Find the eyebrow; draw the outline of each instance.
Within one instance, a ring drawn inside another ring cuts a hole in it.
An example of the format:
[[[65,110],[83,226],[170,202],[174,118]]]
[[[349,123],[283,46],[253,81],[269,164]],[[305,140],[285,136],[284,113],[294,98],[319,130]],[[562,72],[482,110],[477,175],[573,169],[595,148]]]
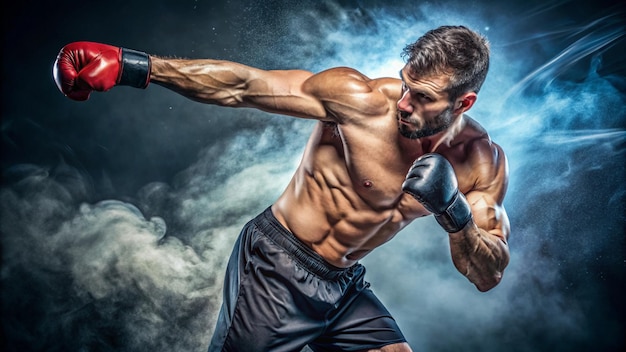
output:
[[[441,90],[427,89],[428,90],[420,89],[419,90],[414,92],[416,92],[422,94],[428,97],[434,98],[436,96],[440,96],[446,91],[445,89]],[[407,84],[403,74],[403,69],[399,69],[399,76],[401,80],[409,91],[411,91],[411,89]]]
[[[415,92],[416,92],[425,96],[430,97],[431,97],[431,93],[426,92],[422,90],[416,91],[411,90],[411,89],[407,84],[404,78],[403,72],[403,68],[399,70],[399,75],[404,87],[406,87],[406,91],[407,89],[410,93]]]

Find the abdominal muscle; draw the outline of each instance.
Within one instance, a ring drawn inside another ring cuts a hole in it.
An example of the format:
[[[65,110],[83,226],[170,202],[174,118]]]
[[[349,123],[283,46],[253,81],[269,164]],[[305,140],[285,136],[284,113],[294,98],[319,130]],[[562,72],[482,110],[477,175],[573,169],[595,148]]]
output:
[[[386,207],[374,209],[362,199],[351,184],[342,185],[341,182],[333,182],[336,175],[311,174],[303,170],[301,165],[296,174],[283,194],[273,206],[272,210],[278,221],[306,245],[311,248],[333,266],[340,267],[349,267],[377,247],[388,241],[415,216],[409,216],[408,205],[416,202],[399,192],[397,201]]]

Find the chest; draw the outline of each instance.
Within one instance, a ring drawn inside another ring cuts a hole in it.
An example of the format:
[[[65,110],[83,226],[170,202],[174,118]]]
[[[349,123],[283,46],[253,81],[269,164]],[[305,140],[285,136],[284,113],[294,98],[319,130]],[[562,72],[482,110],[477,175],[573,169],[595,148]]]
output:
[[[336,128],[335,130],[325,131],[325,135],[321,138],[322,144],[321,149],[328,148],[328,153],[335,153],[338,170],[346,178],[347,182],[364,201],[373,208],[391,208],[403,203],[403,207],[412,202],[401,201],[405,195],[402,191],[402,184],[413,161],[423,153],[421,147],[407,150],[397,141],[397,127],[392,130],[385,126],[378,126],[378,128],[363,130],[355,128]],[[415,207],[422,207],[415,203]]]

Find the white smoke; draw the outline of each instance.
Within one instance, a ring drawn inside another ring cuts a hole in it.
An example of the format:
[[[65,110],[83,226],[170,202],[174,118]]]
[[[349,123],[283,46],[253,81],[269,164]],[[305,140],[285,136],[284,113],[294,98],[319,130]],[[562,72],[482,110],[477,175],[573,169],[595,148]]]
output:
[[[42,331],[40,339],[44,344],[55,339],[60,329],[73,337],[60,346],[69,350],[167,350],[188,351],[205,349],[208,345],[221,300],[222,279],[229,254],[240,229],[246,221],[272,203],[289,180],[302,145],[294,145],[291,153],[282,153],[275,143],[286,146],[284,132],[278,125],[258,133],[244,132],[228,145],[209,146],[196,163],[178,176],[175,188],[159,183],[145,185],[137,202],[149,212],[166,211],[182,233],[170,233],[164,220],[156,215],[148,219],[136,205],[118,200],[109,200],[92,203],[81,202],[89,194],[85,191],[88,178],[69,166],[62,165],[50,171],[34,166],[21,166],[16,172],[22,175],[19,182],[3,189],[0,198],[2,206],[2,232],[5,251],[2,276],[4,282],[12,282],[24,274],[35,286],[22,288],[38,290],[25,296],[55,300],[54,309],[46,311],[41,322],[34,322]],[[29,330],[27,326],[16,325],[9,328],[16,334]]]

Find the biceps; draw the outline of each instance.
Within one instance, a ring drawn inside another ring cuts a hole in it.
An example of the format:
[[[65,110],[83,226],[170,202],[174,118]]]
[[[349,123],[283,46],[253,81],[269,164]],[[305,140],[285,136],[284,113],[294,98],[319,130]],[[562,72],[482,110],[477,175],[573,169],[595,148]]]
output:
[[[473,191],[465,195],[470,205],[474,222],[478,227],[490,233],[499,237],[505,241],[508,239],[510,225],[506,212],[503,206],[497,203],[492,196],[487,193]]]
[[[322,120],[326,118],[326,112],[321,102],[313,96],[304,92],[302,88],[306,80],[312,76],[310,72],[298,70],[292,70],[288,71],[257,71],[255,76],[248,83],[245,101],[246,106],[258,108],[265,111],[298,117]]]

